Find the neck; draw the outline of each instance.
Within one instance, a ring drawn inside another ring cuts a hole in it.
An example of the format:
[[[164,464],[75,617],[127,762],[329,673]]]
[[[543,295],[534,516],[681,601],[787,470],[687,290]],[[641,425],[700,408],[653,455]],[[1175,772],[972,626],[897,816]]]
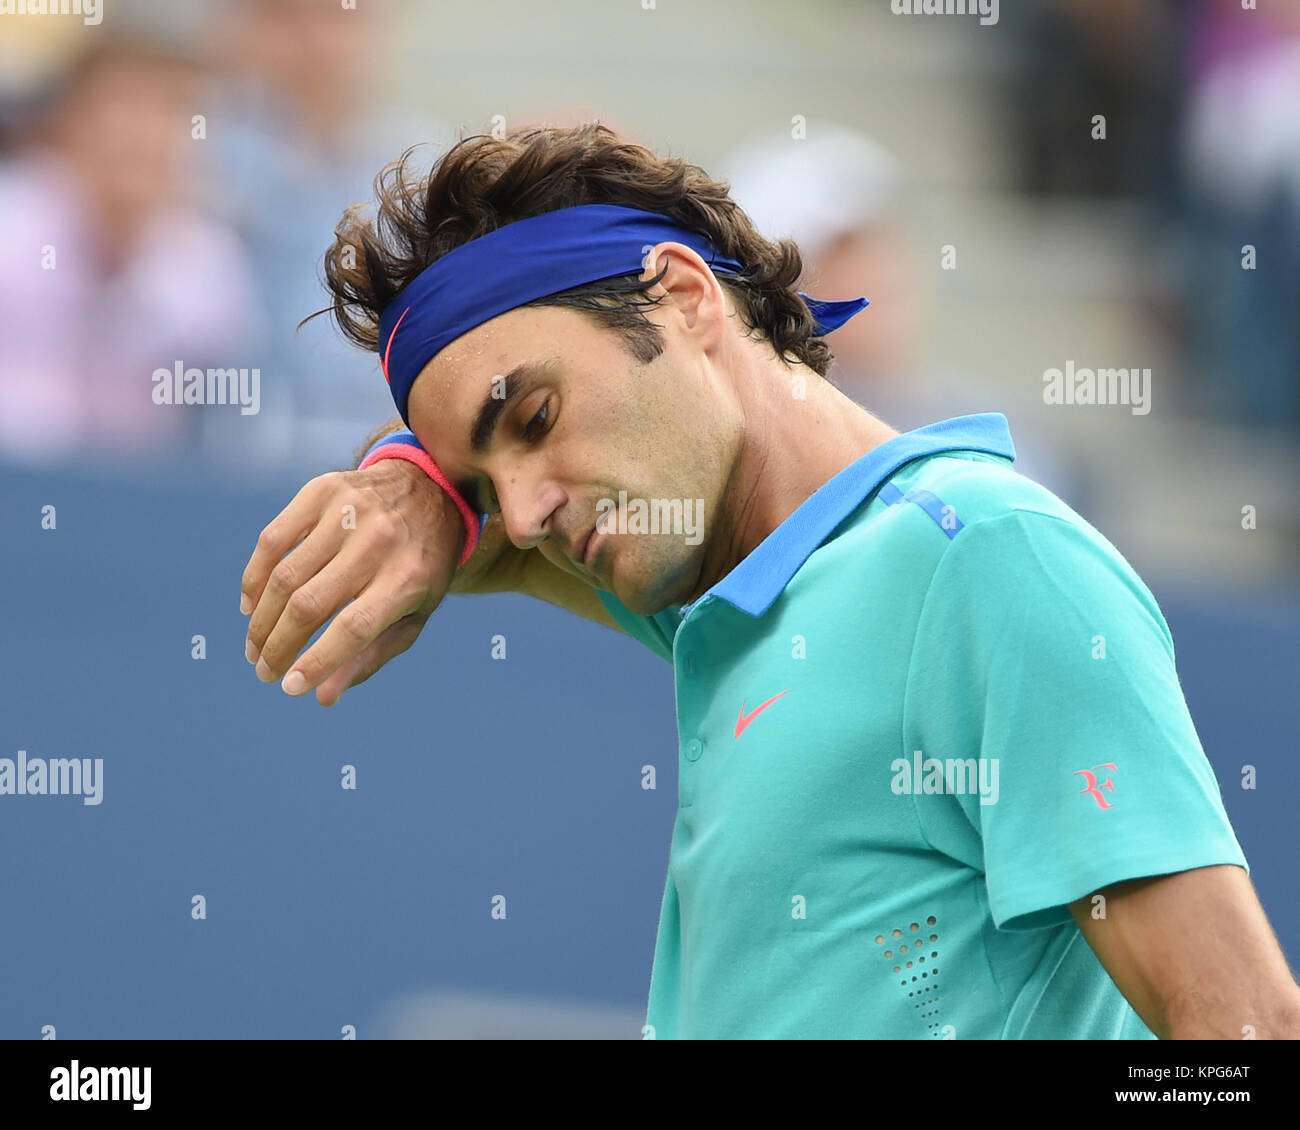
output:
[[[737,388],[744,423],[741,448],[722,500],[719,529],[701,574],[701,583],[690,598],[692,602],[728,573],[824,483],[875,447],[899,434],[806,367],[788,366],[774,359],[771,365],[762,365],[755,381],[738,381]],[[794,396],[795,380],[803,376],[803,397]]]

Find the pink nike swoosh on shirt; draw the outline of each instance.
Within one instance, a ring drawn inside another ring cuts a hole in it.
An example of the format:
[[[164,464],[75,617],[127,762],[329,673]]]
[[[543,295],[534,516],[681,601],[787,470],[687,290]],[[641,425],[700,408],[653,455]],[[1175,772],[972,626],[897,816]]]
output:
[[[743,700],[740,715],[737,721],[735,731],[735,737],[738,738],[754,719],[760,713],[785,694],[789,693],[788,689],[771,697],[746,716],[745,711],[745,704]]]

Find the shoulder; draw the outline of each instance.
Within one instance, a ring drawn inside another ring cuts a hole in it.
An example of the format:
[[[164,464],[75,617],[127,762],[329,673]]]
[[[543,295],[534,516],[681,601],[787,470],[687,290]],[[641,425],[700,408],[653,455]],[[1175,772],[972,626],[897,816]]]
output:
[[[897,570],[909,589],[927,583],[941,570],[953,568],[954,561],[978,564],[977,559],[990,559],[1004,568],[1017,569],[1031,564],[1034,550],[1050,558],[1070,545],[1128,569],[1120,552],[1095,528],[1046,486],[1016,472],[1007,460],[974,452],[953,452],[915,460],[888,477],[856,513],[825,544],[838,544],[828,557],[869,563],[870,568]]]
[[[1083,519],[1064,501],[1043,485],[1019,473],[1005,460],[972,452],[936,456],[906,465],[889,481],[905,495],[912,492],[929,492],[949,506],[963,527],[1017,513],[1038,515],[1086,525]]]
[[[1121,611],[1168,642],[1168,630],[1153,595],[1123,554],[1108,538],[1048,488],[1016,472],[1005,460],[965,452],[926,458],[905,466],[882,486],[862,516],[843,532],[846,561],[862,561],[865,568],[886,570],[896,591],[914,593],[918,616],[981,624],[995,633],[1031,617],[1057,620],[1109,610],[1108,620]]]

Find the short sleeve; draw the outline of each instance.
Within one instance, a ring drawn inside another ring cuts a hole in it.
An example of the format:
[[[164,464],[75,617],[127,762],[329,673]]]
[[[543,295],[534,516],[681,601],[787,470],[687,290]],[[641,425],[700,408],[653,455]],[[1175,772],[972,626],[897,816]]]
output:
[[[904,702],[904,752],[920,762],[977,759],[978,775],[945,771],[943,791],[912,791],[919,822],[932,847],[967,842],[972,863],[983,866],[995,926],[1027,930],[1070,920],[1066,905],[1114,882],[1226,863],[1249,869],[1227,817],[1216,778],[1202,748],[1177,677],[1171,633],[1151,593],[1113,545],[1081,519],[1017,510],[970,524],[953,536],[932,576],[917,627]]]
[[[600,599],[622,630],[669,663],[673,663],[673,640],[681,619],[679,607],[673,606],[649,617],[633,613],[612,593],[597,588]]]

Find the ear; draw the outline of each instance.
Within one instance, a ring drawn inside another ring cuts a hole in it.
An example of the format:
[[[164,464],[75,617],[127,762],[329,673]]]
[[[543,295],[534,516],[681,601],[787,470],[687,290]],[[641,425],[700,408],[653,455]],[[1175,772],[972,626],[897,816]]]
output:
[[[677,317],[680,331],[697,341],[698,345],[705,350],[716,348],[721,342],[726,329],[727,299],[720,283],[698,253],[682,243],[666,241],[649,248],[644,258],[645,268],[640,278],[647,281],[663,273],[658,282],[649,293],[663,300],[659,311],[661,318]]]

